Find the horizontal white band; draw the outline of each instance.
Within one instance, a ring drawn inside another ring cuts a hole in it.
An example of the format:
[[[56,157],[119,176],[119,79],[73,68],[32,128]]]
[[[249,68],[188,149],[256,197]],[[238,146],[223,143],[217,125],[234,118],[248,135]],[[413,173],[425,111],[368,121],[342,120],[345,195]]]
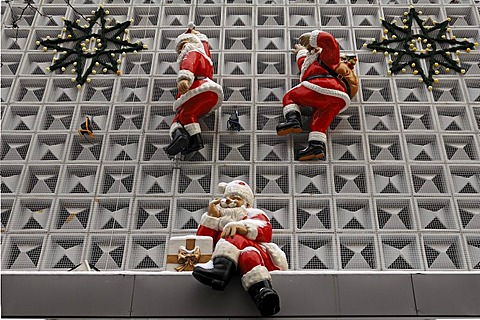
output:
[[[184,127],[191,137],[192,136],[196,134],[201,133],[201,128],[199,123],[192,123],[184,125]]]
[[[286,114],[287,114],[292,111],[297,111],[295,112],[301,113],[299,106],[295,104],[289,104],[285,106],[284,105],[283,111],[283,115],[286,116]]]
[[[316,131],[311,131],[309,134],[308,141],[320,141],[326,143],[326,134],[322,132]]]

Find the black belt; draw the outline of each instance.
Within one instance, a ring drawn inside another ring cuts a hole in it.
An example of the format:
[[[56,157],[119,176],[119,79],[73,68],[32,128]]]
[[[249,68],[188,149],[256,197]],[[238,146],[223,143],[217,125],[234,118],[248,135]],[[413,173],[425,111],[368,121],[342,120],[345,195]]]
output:
[[[208,77],[201,76],[199,77],[195,77],[194,80],[203,80],[207,78]]]
[[[334,76],[329,74],[320,74],[318,75],[314,75],[306,78],[305,80],[307,81],[319,78],[334,78]]]

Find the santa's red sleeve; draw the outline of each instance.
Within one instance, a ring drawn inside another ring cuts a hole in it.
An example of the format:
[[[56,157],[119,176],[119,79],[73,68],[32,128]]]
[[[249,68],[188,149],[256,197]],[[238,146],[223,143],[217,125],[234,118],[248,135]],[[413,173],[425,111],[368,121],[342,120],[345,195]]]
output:
[[[296,56],[297,64],[298,67],[300,71],[301,69],[303,64],[307,56],[308,52],[308,50],[306,49],[301,49],[297,52]]]
[[[309,41],[311,46],[315,48],[321,48],[322,50],[320,54],[320,59],[325,63],[331,67],[334,68],[339,64],[340,60],[340,48],[338,43],[334,37],[329,33],[318,30],[313,30],[311,34]]]
[[[200,224],[198,228],[197,229],[197,235],[202,236],[208,236],[213,237],[214,241],[218,241],[218,238],[221,230],[220,229],[219,223],[220,219],[215,217],[209,216],[208,213],[204,213],[201,218]]]
[[[200,40],[201,41],[205,52],[208,57],[211,58],[210,50],[209,45],[208,38],[205,34],[199,33],[198,32],[197,36]]]

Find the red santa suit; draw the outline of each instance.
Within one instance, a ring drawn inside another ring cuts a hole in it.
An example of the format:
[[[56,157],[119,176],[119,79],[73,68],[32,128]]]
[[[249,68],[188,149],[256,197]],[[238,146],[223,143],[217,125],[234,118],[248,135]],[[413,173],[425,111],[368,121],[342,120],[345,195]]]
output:
[[[236,264],[237,268],[242,276],[242,284],[247,291],[252,284],[266,280],[270,281],[271,277],[268,271],[279,270],[287,270],[288,266],[285,254],[276,244],[271,242],[272,238],[272,227],[268,217],[262,210],[250,208],[245,208],[246,215],[241,220],[236,221],[230,217],[222,217],[218,218],[210,216],[206,212],[202,217],[200,225],[197,231],[197,235],[208,236],[213,238],[215,246],[212,259],[219,256],[228,258]],[[219,237],[225,227],[234,225],[243,226],[248,230],[246,235],[235,234],[233,237],[223,238]],[[231,186],[237,183],[245,183],[242,181],[236,180],[228,184]],[[239,188],[234,188],[237,195],[245,195],[245,193],[238,192]],[[251,201],[247,195],[247,202]],[[228,186],[226,194],[229,194]],[[253,194],[249,197],[253,199]]]
[[[176,40],[177,44],[184,39],[188,39],[196,45],[194,49],[187,51],[182,51],[179,56],[179,70],[177,79],[177,83],[182,80],[188,80],[190,88],[186,93],[182,94],[179,92],[173,106],[176,115],[170,130],[171,134],[178,128],[183,125],[187,132],[192,136],[201,132],[200,126],[198,122],[198,118],[202,117],[219,107],[223,101],[223,88],[212,80],[214,70],[208,43],[208,38],[202,34],[185,33],[179,36]]]
[[[328,71],[321,67],[318,61],[318,57],[329,67],[334,70],[340,62],[340,51],[339,46],[336,40],[330,33],[315,30],[311,32],[310,41],[310,45],[318,50],[310,52],[305,49],[299,51],[296,56],[298,67],[301,71],[300,77],[301,83],[287,92],[283,99],[283,115],[295,110],[300,114],[300,107],[311,107],[313,112],[311,122],[309,140],[321,141],[326,143],[326,136],[325,132],[336,115],[341,112],[349,106],[350,99],[344,86],[340,80],[328,76]],[[321,77],[325,75],[328,77]]]

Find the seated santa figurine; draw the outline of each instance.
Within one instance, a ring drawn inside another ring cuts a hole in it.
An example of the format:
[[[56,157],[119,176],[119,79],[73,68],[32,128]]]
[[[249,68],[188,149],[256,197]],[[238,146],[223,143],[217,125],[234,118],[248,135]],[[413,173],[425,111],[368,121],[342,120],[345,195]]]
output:
[[[203,214],[200,225],[197,231],[197,235],[213,237],[214,249],[212,256],[212,260],[204,264],[197,264],[193,271],[193,275],[198,281],[215,289],[223,291],[235,273],[239,272],[242,277],[241,281],[243,286],[255,303],[262,316],[269,316],[278,313],[280,309],[280,300],[278,295],[272,287],[270,271],[277,270],[287,270],[288,266],[285,254],[276,244],[271,242],[272,238],[272,227],[266,214],[261,210],[252,208],[254,197],[251,188],[244,182],[239,179],[228,183],[219,183],[219,189],[223,194],[223,199],[218,198],[210,202],[207,212]]]
[[[178,95],[173,107],[176,114],[170,129],[170,134],[172,139],[169,145],[164,149],[168,155],[172,157],[180,153],[186,155],[204,148],[200,125],[198,119],[213,111],[220,106],[223,101],[223,88],[212,80],[214,69],[210,53],[208,42],[208,38],[203,34],[196,31],[193,24],[189,24],[189,29],[184,33],[177,37],[175,43],[178,56],[179,70],[177,78]]]

